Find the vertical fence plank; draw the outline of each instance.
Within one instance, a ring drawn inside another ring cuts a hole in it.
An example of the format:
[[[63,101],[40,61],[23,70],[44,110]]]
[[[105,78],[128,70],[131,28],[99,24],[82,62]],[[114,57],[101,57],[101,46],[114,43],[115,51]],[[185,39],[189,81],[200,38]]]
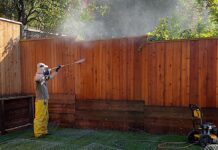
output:
[[[156,105],[157,101],[157,52],[156,47],[154,43],[150,43],[152,44],[149,44],[149,58],[148,63],[149,61],[148,66],[149,70],[148,77],[149,85],[148,89],[149,93],[148,92],[149,96],[149,104],[152,105]]]
[[[164,95],[165,91],[164,87],[165,83],[165,45],[164,43],[160,43],[156,46],[157,56],[157,69],[156,67],[157,71],[157,104],[160,105],[164,105]]]
[[[198,91],[199,85],[199,74],[198,76],[199,70],[199,42],[194,40],[190,42],[190,103],[195,104],[199,104],[199,95]]]
[[[127,69],[128,60],[127,58],[128,48],[127,50],[128,44],[128,40],[126,39],[123,40],[121,40],[120,43],[120,51],[121,49],[120,56],[121,54],[120,64],[122,64],[122,66],[120,70],[119,71],[120,77],[121,75],[120,79],[121,77],[120,82],[120,89],[121,87],[120,91],[121,89],[120,98],[123,99],[127,99],[127,79],[128,81],[127,76],[128,78],[127,71],[128,67]]]
[[[112,95],[113,96],[111,91],[112,89],[112,84],[113,80],[112,73],[113,68],[112,63],[112,51],[111,47],[112,43],[112,40],[109,40],[106,44],[105,54],[106,56],[105,62],[106,60],[106,66],[105,70],[106,78],[107,81],[105,87],[106,85],[106,99],[112,99]]]
[[[134,87],[134,71],[133,73],[134,67],[134,40],[132,39],[128,39],[129,47],[128,45],[127,60],[128,60],[127,67],[127,99],[132,100],[134,99],[134,95],[133,91]]]
[[[173,55],[172,72],[172,90],[173,88],[172,97],[173,95],[172,99],[172,102],[173,106],[181,106],[181,46],[182,48],[181,42],[174,42],[172,46],[173,46]]]
[[[134,92],[133,90],[134,95],[134,99],[138,100],[142,98],[141,94],[142,76],[142,53],[140,49],[139,51],[139,47],[141,44],[141,40],[140,38],[136,38],[135,40],[134,38],[134,46],[133,50],[134,56],[133,60],[134,58],[133,64],[134,62],[134,71],[133,69],[134,75],[133,73],[134,77]]]
[[[217,52],[216,59],[216,108],[218,108],[218,40],[216,40],[216,54]]]
[[[206,43],[208,50],[207,65],[208,63],[207,70],[208,68],[207,83],[207,96],[206,107],[215,107],[216,105],[216,75],[217,77],[216,70],[216,54],[217,56],[216,48],[216,40],[206,40]]]
[[[173,50],[172,43],[166,43],[166,56],[165,60],[166,58],[165,77],[166,77],[165,80],[166,80],[165,83],[165,106],[171,106],[172,104],[173,96],[172,98],[173,94],[172,96],[173,89],[172,85],[173,71],[172,67],[173,63],[172,65],[173,57]]]
[[[141,88],[142,92],[142,97],[144,100],[145,105],[146,105],[150,104],[148,103],[149,99],[148,94],[148,74],[149,70],[148,66],[149,50],[148,45],[149,44],[145,43],[143,48],[142,49],[142,55],[141,53],[142,57],[142,90]]]
[[[94,83],[93,84],[94,93],[93,97],[97,98],[95,99],[100,99],[101,91],[100,87],[101,81],[101,69],[100,54],[100,42],[98,41],[96,41],[93,48],[93,76],[94,74],[93,79]]]
[[[100,54],[99,63],[102,63],[100,64],[100,68],[101,84],[99,85],[100,91],[100,99],[106,99],[106,81],[107,83],[106,78],[106,66],[107,68],[106,63],[106,54],[105,56],[106,50],[106,43],[104,42],[100,42]]]
[[[189,85],[190,80],[189,79],[190,75],[189,71],[190,72],[190,43],[189,41],[183,41],[182,44],[182,53],[181,55],[182,59],[181,70],[181,103],[182,101],[181,106],[188,106],[189,102],[189,91],[190,87],[189,89],[190,83]]]
[[[2,63],[1,63],[3,59],[2,57],[3,49],[3,39],[4,35],[3,37],[3,32],[0,32],[0,38],[1,36],[0,45],[0,95],[2,95],[2,89],[3,85],[2,76],[3,71],[2,67]],[[4,31],[3,24],[2,20],[1,22],[0,20],[0,31]]]
[[[206,88],[207,90],[207,69],[208,71],[207,67],[209,66],[207,64],[208,60],[207,62],[208,57],[207,54],[208,56],[208,51],[206,47],[206,42],[205,40],[201,40],[203,41],[199,42],[199,60],[198,58],[199,66],[199,70],[198,74],[199,78],[198,87],[199,99],[198,97],[199,104],[201,107],[205,107],[206,106],[206,102],[207,96],[206,98],[207,93]]]
[[[81,72],[80,74],[81,66],[79,65],[75,65],[75,74],[74,72],[75,76],[75,91],[76,97],[82,97],[81,88],[81,87],[83,83],[81,83]],[[80,53],[81,43],[77,43],[74,48],[75,49],[74,60],[78,60],[76,59],[81,57]],[[86,63],[88,63],[89,59],[87,57],[86,59]]]
[[[120,56],[119,52],[120,54],[119,50],[120,52],[119,45],[119,40],[113,40],[113,44],[112,47],[113,45],[112,56],[112,62],[113,70],[112,74],[113,82],[112,87],[113,99],[118,100],[119,98],[119,83],[120,77],[119,78],[120,63],[119,65],[120,61]]]

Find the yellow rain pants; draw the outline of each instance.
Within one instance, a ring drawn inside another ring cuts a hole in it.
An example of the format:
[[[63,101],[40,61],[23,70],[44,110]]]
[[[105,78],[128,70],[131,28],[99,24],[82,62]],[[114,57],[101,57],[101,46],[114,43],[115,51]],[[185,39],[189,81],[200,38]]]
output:
[[[48,113],[48,100],[39,99],[35,101],[35,110],[34,127],[34,133],[35,137],[39,137],[47,134],[48,132],[47,128],[49,116]]]

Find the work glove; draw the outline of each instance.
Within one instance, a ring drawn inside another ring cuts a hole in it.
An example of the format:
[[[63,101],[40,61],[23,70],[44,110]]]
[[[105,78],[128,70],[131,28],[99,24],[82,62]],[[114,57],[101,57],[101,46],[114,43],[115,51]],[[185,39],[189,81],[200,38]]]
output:
[[[51,69],[47,69],[47,70],[43,72],[44,76],[46,76],[50,75],[51,71]]]
[[[61,65],[58,65],[55,70],[57,73],[61,67]]]

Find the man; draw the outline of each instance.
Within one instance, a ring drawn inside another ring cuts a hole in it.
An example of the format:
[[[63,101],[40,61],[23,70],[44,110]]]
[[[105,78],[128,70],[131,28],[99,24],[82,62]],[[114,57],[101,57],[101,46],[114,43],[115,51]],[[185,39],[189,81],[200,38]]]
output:
[[[40,137],[45,135],[49,133],[48,132],[47,128],[49,115],[48,114],[48,101],[49,97],[47,83],[48,80],[54,78],[57,74],[59,70],[61,67],[61,65],[58,65],[55,70],[56,71],[50,71],[52,70],[47,68],[49,67],[43,63],[38,63],[37,66],[37,70],[36,74],[34,78],[36,89],[35,111],[34,126],[34,133],[35,137]]]

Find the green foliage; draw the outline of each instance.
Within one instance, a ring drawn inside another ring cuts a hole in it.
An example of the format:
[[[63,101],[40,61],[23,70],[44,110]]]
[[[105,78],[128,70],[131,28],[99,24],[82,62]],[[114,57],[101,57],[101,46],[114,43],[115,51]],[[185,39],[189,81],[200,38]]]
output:
[[[155,28],[153,32],[148,33],[149,36],[155,36],[155,39],[158,40],[163,40],[178,39],[182,36],[180,35],[183,34],[183,36],[187,36],[188,32],[187,31],[185,32],[182,31],[181,28],[179,21],[177,18],[173,17],[172,18],[166,17],[167,18],[162,18],[159,23]]]
[[[207,8],[208,7],[209,8],[210,16],[209,16],[211,21],[218,23],[218,0],[197,0],[198,3],[202,6],[204,6],[205,3]]]
[[[173,17],[168,17],[160,19],[159,24],[155,27],[153,31],[148,33],[149,38],[147,39],[150,40],[162,40],[183,39],[197,38],[206,37],[214,37],[218,36],[218,0],[196,0],[196,3],[193,3],[181,1],[184,7],[188,13],[181,13],[181,12],[177,14]],[[208,15],[205,19],[205,13],[207,14],[208,12]],[[189,15],[189,19],[187,19],[188,17],[187,16]],[[205,9],[205,5],[206,3],[206,7]]]
[[[1,0],[3,1],[1,6],[0,7],[0,16],[3,17],[19,21],[23,23],[23,25],[26,25],[34,27],[40,29],[49,31],[53,31],[62,20],[65,14],[65,11],[69,9],[67,8],[72,5],[70,5],[70,0],[60,0],[62,1],[56,0],[45,0],[47,1],[41,0]]]
[[[209,0],[208,6],[210,9],[210,20],[217,23],[218,25],[218,0]]]
[[[80,17],[81,21],[90,21],[94,19],[95,15],[95,14],[99,14],[99,15],[103,16],[107,13],[108,9],[108,6],[105,4],[100,5],[98,4],[94,1],[89,1],[91,2],[87,2],[87,6],[83,8],[82,7],[82,5],[83,4],[79,3],[78,8],[82,8],[82,9],[78,9],[80,10],[79,14],[80,12]]]
[[[92,14],[96,12],[100,14],[101,15],[105,15],[108,9],[106,5],[96,5],[94,0],[88,2],[87,7],[82,6],[84,5],[83,0],[1,0],[0,11],[0,17],[3,17],[19,21],[23,23],[23,25],[25,25],[46,31],[51,32],[55,31],[64,21],[64,20],[67,16],[67,14],[71,14],[72,10],[76,10],[80,12],[80,16],[81,20],[85,21],[89,21],[93,19],[93,15]]]
[[[70,4],[69,0],[63,0],[61,1],[57,0],[53,0],[51,1],[44,1],[39,3],[39,8],[35,7],[36,10],[38,10],[38,13],[33,14],[29,19],[28,25],[34,27],[38,28],[45,31],[52,32],[58,27],[58,24],[60,24],[65,16],[65,10],[66,12],[69,8]]]

